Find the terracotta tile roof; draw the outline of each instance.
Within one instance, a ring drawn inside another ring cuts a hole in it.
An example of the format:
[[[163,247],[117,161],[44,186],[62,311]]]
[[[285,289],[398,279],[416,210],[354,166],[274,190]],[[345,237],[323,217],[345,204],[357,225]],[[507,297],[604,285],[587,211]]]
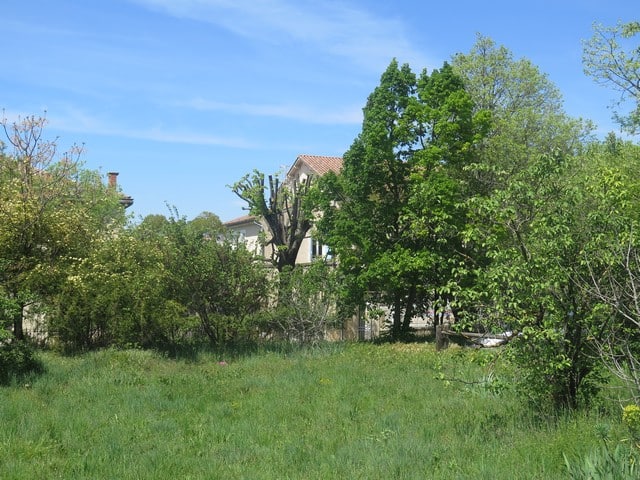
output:
[[[339,173],[342,167],[343,159],[340,157],[323,156],[313,155],[299,155],[295,162],[302,161],[308,165],[311,169],[315,171],[317,175],[321,176],[331,171],[335,173]]]
[[[224,223],[225,226],[234,226],[251,223],[257,221],[257,217],[250,215],[243,215],[243,216],[235,218]]]

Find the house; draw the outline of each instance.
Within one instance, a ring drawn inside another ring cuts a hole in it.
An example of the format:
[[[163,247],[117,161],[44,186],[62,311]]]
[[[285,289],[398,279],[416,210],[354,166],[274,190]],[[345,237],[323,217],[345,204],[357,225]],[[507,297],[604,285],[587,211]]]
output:
[[[261,256],[265,256],[265,248],[262,244],[260,237],[264,229],[264,226],[260,219],[251,215],[244,215],[224,223],[225,227],[232,232],[234,232],[238,241],[242,242],[246,245],[247,249],[256,254]]]
[[[342,167],[342,157],[310,155],[299,155],[291,166],[283,180],[283,185],[300,184],[310,177],[319,177],[329,172],[339,173]],[[270,245],[265,246],[260,236],[268,236],[267,227],[262,219],[249,215],[245,215],[223,223],[230,231],[235,232],[239,240],[243,241],[250,250],[266,258],[270,258],[272,251]],[[320,257],[326,257],[329,252],[327,246],[319,243],[312,236],[311,230],[304,239],[301,246],[296,259],[296,264],[307,264]]]

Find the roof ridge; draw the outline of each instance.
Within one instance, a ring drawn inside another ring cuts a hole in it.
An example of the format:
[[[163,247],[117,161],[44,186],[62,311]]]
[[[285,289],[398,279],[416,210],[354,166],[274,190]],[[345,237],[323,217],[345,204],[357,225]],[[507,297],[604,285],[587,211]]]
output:
[[[309,154],[301,154],[297,156],[296,160],[289,171],[293,170],[298,162],[304,162],[317,174],[321,176],[331,171],[338,174],[342,167],[343,158],[338,156],[317,155]]]

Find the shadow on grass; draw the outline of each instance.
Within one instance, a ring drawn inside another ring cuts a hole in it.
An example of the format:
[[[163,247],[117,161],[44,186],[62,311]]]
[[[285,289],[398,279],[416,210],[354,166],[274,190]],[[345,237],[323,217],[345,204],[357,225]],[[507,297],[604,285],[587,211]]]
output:
[[[434,334],[414,331],[410,331],[394,335],[390,332],[383,333],[371,341],[374,344],[401,343],[433,343],[435,340],[433,335]]]
[[[374,344],[401,343],[423,343],[436,344],[436,337],[432,327],[428,329],[413,329],[409,331],[394,335],[390,332],[386,332],[370,341]],[[461,347],[478,348],[478,345],[463,335],[449,335],[447,339],[449,344],[454,344]]]
[[[332,352],[342,348],[343,343],[324,341],[311,344],[303,344],[280,340],[270,340],[266,341],[255,341],[233,342],[220,345],[213,345],[209,343],[200,343],[176,345],[162,347],[154,349],[169,358],[193,362],[199,361],[202,357],[215,358],[220,361],[235,360],[265,354],[276,354],[285,356],[301,352]]]

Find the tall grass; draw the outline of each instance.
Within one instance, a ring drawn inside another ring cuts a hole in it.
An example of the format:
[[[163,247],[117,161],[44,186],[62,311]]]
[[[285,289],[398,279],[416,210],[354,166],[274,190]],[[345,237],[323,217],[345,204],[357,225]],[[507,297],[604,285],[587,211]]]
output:
[[[598,442],[595,425],[608,422],[618,429],[618,421],[587,414],[548,418],[531,415],[509,390],[487,388],[488,375],[481,358],[486,353],[452,349],[437,353],[426,344],[356,344],[293,352],[270,352],[227,359],[207,353],[192,361],[172,360],[147,351],[103,351],[72,358],[45,354],[46,373],[23,384],[0,389],[0,478],[5,479],[244,479],[566,479],[565,456],[585,456]]]

